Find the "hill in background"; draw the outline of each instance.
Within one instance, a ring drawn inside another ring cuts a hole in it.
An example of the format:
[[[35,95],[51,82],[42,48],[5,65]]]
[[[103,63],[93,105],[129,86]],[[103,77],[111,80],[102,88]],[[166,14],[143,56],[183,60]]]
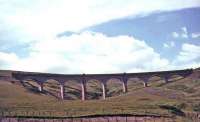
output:
[[[183,116],[187,113],[192,112],[200,112],[200,69],[195,69],[193,73],[189,76],[184,78],[180,76],[172,76],[169,83],[164,83],[164,81],[158,77],[151,78],[148,87],[143,87],[143,83],[136,79],[132,79],[128,81],[128,92],[123,94],[122,90],[122,86],[120,82],[115,80],[109,81],[107,87],[107,96],[106,100],[102,100],[101,97],[102,92],[100,83],[97,81],[90,81],[87,85],[87,101],[81,101],[81,95],[80,97],[81,88],[80,84],[74,81],[70,81],[65,84],[65,100],[59,100],[59,85],[56,81],[50,80],[44,84],[44,92],[38,92],[38,87],[36,83],[32,81],[25,81],[22,85],[19,81],[14,81],[11,79],[6,79],[5,76],[9,77],[12,71],[1,71],[0,92],[0,111],[8,111],[12,114],[20,115],[24,115],[26,111],[32,116],[40,116],[52,114],[55,116],[82,116],[91,115],[114,114],[123,114],[146,115],[165,115],[169,116],[174,115]]]

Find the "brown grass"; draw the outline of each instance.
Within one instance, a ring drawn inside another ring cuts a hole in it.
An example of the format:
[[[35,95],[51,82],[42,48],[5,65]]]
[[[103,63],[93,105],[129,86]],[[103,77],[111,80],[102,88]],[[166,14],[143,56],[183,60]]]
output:
[[[40,94],[37,89],[38,85],[32,81],[27,81],[24,86],[16,85],[9,82],[0,82],[0,109],[3,111],[10,111],[17,115],[27,115],[25,111],[33,113],[28,113],[32,116],[42,116],[46,115],[50,116],[77,116],[90,115],[113,114],[120,114],[151,115],[165,115],[169,116],[177,114],[172,112],[173,110],[164,109],[160,107],[161,105],[172,106],[177,108],[184,112],[193,112],[192,106],[199,103],[198,98],[200,101],[200,80],[192,80],[189,78],[181,78],[177,76],[171,79],[171,83],[164,84],[162,79],[155,77],[150,79],[149,87],[144,88],[142,82],[137,80],[138,79],[133,79],[128,82],[128,88],[129,92],[125,94],[122,91],[122,84],[118,81],[113,80],[109,81],[107,85],[109,97],[105,100],[101,100],[101,92],[102,92],[100,83],[97,81],[91,81],[87,83],[87,99],[89,100],[83,101],[80,100],[81,96],[80,92],[81,90],[80,84],[74,81],[70,81],[65,84],[65,90],[66,100],[59,100],[59,84],[55,81],[51,80],[44,84],[44,88],[45,92]],[[179,107],[184,103],[184,107]]]

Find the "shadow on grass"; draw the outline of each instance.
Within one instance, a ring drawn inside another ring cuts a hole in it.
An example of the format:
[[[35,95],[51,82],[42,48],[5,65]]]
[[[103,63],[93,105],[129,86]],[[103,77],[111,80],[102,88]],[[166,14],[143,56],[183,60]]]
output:
[[[180,109],[176,107],[168,105],[160,105],[159,107],[162,109],[169,110],[167,111],[175,115],[181,116],[185,116],[185,113]]]
[[[24,88],[30,93],[39,94],[39,95],[43,94],[52,96],[56,98],[56,99],[60,99],[60,98],[51,92],[48,91],[43,89],[43,91],[42,92],[37,89],[39,88],[35,86],[28,82],[21,82]]]
[[[157,86],[157,87],[161,87],[168,84],[181,80],[186,78],[185,77],[181,77],[181,78],[176,79],[172,80],[174,79],[168,79],[170,80],[166,83],[162,83],[158,85]]]
[[[80,93],[81,93],[81,90],[79,89],[68,86],[64,86],[68,89],[69,89],[77,91]]]
[[[26,89],[28,92],[32,93],[41,94],[41,92],[37,89],[39,88],[35,86],[28,82],[22,82],[22,84]]]
[[[64,87],[68,90],[65,92],[65,99],[72,100],[81,99],[81,92],[83,92],[79,89],[73,87],[67,86]],[[77,98],[73,98],[72,95],[76,97]]]
[[[81,95],[80,90],[70,90],[66,92],[65,93],[65,99],[72,100],[73,100],[81,99]],[[77,97],[75,98],[71,97],[71,95],[73,95]],[[77,98],[78,99],[76,99],[76,98]]]
[[[56,99],[60,99],[60,97],[54,94],[53,93],[46,90],[42,90],[44,91],[40,92],[46,95],[49,95],[55,97]]]
[[[87,96],[86,94],[88,100],[89,99],[99,99],[103,96],[102,95],[101,93],[90,92],[87,92]]]
[[[119,95],[123,93],[123,90],[121,89],[117,89],[119,90],[115,90],[107,92],[107,97],[110,97]]]

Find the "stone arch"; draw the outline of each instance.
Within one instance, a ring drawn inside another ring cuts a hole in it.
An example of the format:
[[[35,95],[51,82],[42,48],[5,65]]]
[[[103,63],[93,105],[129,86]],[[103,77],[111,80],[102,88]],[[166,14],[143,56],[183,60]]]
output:
[[[163,80],[163,76],[159,74],[154,74],[150,76],[149,77],[149,83],[148,81],[149,86],[158,86],[164,83]]]
[[[86,88],[86,98],[89,99],[100,99],[102,96],[102,91],[103,93],[102,86],[102,82],[104,82],[100,79],[90,78],[91,79],[86,79],[86,84],[85,82]]]
[[[167,77],[169,79],[164,79],[169,81],[166,82],[171,82],[179,80],[184,78],[185,75],[177,73],[171,73],[173,74],[168,74]]]
[[[146,75],[138,77],[140,78],[141,82],[143,82],[143,86],[146,87],[152,85],[150,84],[151,80],[150,82],[151,78],[150,80],[151,76],[152,75],[147,75],[145,76]]]
[[[129,77],[127,81],[128,90],[131,91],[133,91],[144,87],[143,82],[140,78],[141,77],[134,76],[136,77]]]
[[[162,75],[160,74],[153,74],[149,76],[150,81],[153,80],[158,80],[162,79]]]
[[[69,79],[65,81],[64,84],[64,90],[65,98],[68,100],[74,100],[81,99],[81,91],[82,93],[81,89],[82,91],[81,86],[81,81],[76,79]]]
[[[58,98],[60,98],[61,97],[60,88],[61,83],[56,79],[52,78],[48,78],[50,79],[46,79],[43,83],[43,89],[45,94]]]
[[[108,97],[115,96],[119,95],[123,93],[123,82],[122,78],[118,78],[114,77],[112,79],[112,77],[106,80],[108,81],[106,82],[107,86],[107,95]]]
[[[32,77],[26,77],[22,79],[21,80],[21,84],[27,89],[32,92],[33,92],[37,93],[41,91],[40,86],[40,81],[39,81],[36,79]]]

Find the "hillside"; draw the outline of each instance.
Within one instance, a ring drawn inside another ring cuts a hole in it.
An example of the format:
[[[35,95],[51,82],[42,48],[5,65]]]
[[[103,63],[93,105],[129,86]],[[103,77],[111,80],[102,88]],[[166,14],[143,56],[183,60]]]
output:
[[[108,96],[105,101],[101,99],[101,87],[99,81],[90,81],[87,85],[87,101],[80,101],[81,96],[80,95],[81,86],[74,81],[67,82],[65,89],[65,100],[59,100],[59,85],[56,81],[50,80],[44,84],[44,92],[42,93],[38,92],[37,88],[37,84],[32,81],[27,81],[22,84],[16,81],[14,82],[8,79],[2,79],[0,82],[0,110],[9,112],[9,114],[17,115],[24,116],[22,115],[39,116],[81,116],[90,115],[113,114],[123,114],[146,115],[165,115],[169,116],[174,115],[179,115],[181,116],[188,112],[200,112],[200,79],[196,79],[200,77],[200,72],[197,68],[193,74],[185,78],[178,76],[173,76],[170,80],[170,82],[166,84],[163,80],[158,77],[151,78],[148,87],[143,87],[142,82],[135,79],[131,79],[128,83],[128,92],[123,94],[122,90],[121,83],[113,80],[108,82],[107,90]]]

